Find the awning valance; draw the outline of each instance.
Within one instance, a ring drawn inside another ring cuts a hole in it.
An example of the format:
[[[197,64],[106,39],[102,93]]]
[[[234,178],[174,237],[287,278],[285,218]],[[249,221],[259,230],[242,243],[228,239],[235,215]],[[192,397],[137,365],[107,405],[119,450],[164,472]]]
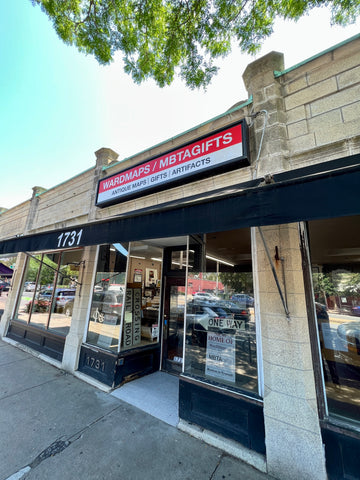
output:
[[[254,180],[231,187],[194,196],[111,218],[102,221],[29,235],[7,239],[0,243],[0,253],[31,252],[136,240],[187,235],[194,233],[208,233],[246,227],[272,225],[360,214],[360,154],[345,158],[273,175],[273,183],[265,184],[264,179]]]

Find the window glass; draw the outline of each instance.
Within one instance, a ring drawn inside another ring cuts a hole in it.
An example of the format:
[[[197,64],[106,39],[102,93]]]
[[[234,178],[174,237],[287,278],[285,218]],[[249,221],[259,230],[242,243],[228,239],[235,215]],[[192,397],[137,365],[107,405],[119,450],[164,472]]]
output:
[[[16,313],[15,318],[19,321],[27,323],[29,320],[31,307],[35,293],[38,288],[36,288],[36,282],[40,268],[41,264],[40,262],[29,257],[27,259],[21,292],[17,300],[17,309]],[[36,257],[40,260],[41,259],[41,255]]]
[[[17,312],[15,316],[16,320],[28,323],[33,326],[52,330],[62,335],[66,335],[69,330],[71,319],[68,308],[64,307],[70,299],[75,299],[76,287],[76,283],[79,273],[80,263],[82,256],[82,249],[77,250],[43,254],[28,257],[25,270],[21,292],[17,301]]]
[[[258,389],[257,372],[256,342],[252,274],[250,229],[242,229],[229,232],[220,232],[207,235],[202,250],[201,271],[188,271],[186,314],[186,340],[185,373],[202,379],[208,382],[257,393]]]
[[[150,240],[142,242],[131,242],[127,282],[126,287],[125,302],[121,350],[127,350],[136,347],[155,343],[159,341],[159,314],[162,267],[162,249],[156,246]]]
[[[49,324],[49,328],[55,332],[61,334],[65,335],[69,332],[72,317],[75,298],[78,285],[78,279],[80,270],[82,267],[81,261],[82,257],[82,250],[76,250],[72,251],[67,251],[62,253],[57,279],[55,292],[51,310],[51,315]]]
[[[32,325],[42,328],[47,328],[50,314],[53,290],[60,254],[48,254],[38,255],[28,258],[22,291],[21,295],[18,299],[17,319],[28,322]]]
[[[33,300],[28,304],[29,310],[31,310],[30,324],[38,327],[47,328],[50,312],[56,278],[56,270],[58,266],[58,263],[54,261],[45,254],[43,257],[43,262],[40,267],[39,278],[38,284],[39,288],[36,292]]]
[[[126,277],[126,273],[128,253],[128,244],[119,244],[104,245],[100,246],[96,273],[90,312],[90,316],[86,341],[88,343],[114,352],[118,352],[119,346],[120,330],[123,307],[125,299]]]
[[[315,306],[319,336],[328,409],[331,416],[339,416],[356,421],[360,420],[360,247],[359,243],[360,233],[360,216],[309,222],[309,232],[310,252],[312,265]]]
[[[182,250],[180,251],[173,251],[171,254],[171,269],[174,270],[180,270],[185,269],[186,265],[186,250]]]

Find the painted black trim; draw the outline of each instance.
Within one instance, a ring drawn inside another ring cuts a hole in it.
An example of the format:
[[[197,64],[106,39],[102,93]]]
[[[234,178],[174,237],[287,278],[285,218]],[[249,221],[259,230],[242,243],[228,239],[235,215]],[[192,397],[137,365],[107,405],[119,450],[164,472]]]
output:
[[[53,332],[36,327],[14,320],[12,320],[8,330],[7,337],[12,339],[61,362],[62,360],[65,341],[65,336],[58,335]]]
[[[160,344],[156,344],[132,349],[128,351],[116,354],[85,344],[81,346],[78,369],[81,372],[113,388],[133,379],[159,370],[160,362]]]
[[[347,431],[347,429],[334,426],[329,423],[323,423],[321,430],[325,449],[326,467],[329,480],[340,480],[359,479],[360,467],[360,433],[355,432],[352,430]]]
[[[240,443],[247,447],[261,454],[266,454],[263,406],[257,402],[231,393],[224,390],[217,390],[213,387],[203,384],[197,384],[182,375],[179,380],[179,417],[188,422],[193,423],[211,431]]]

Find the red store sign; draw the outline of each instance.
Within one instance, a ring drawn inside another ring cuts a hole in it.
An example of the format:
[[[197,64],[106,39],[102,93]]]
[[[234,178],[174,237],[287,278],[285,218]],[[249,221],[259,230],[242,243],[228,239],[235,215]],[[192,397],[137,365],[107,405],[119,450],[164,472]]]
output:
[[[246,123],[243,121],[186,145],[143,163],[100,180],[98,184],[96,205],[102,207],[117,203],[152,192],[161,190],[202,178],[228,170],[249,165],[247,154],[247,138]]]

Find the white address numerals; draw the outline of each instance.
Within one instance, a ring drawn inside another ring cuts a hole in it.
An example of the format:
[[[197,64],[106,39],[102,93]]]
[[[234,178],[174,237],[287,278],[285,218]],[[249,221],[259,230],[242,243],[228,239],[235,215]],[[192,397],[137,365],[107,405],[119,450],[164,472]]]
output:
[[[79,245],[83,231],[83,229],[79,230],[80,231],[75,230],[67,232],[64,232],[57,237],[58,238],[58,242],[57,246],[58,248],[65,247],[70,247]]]

